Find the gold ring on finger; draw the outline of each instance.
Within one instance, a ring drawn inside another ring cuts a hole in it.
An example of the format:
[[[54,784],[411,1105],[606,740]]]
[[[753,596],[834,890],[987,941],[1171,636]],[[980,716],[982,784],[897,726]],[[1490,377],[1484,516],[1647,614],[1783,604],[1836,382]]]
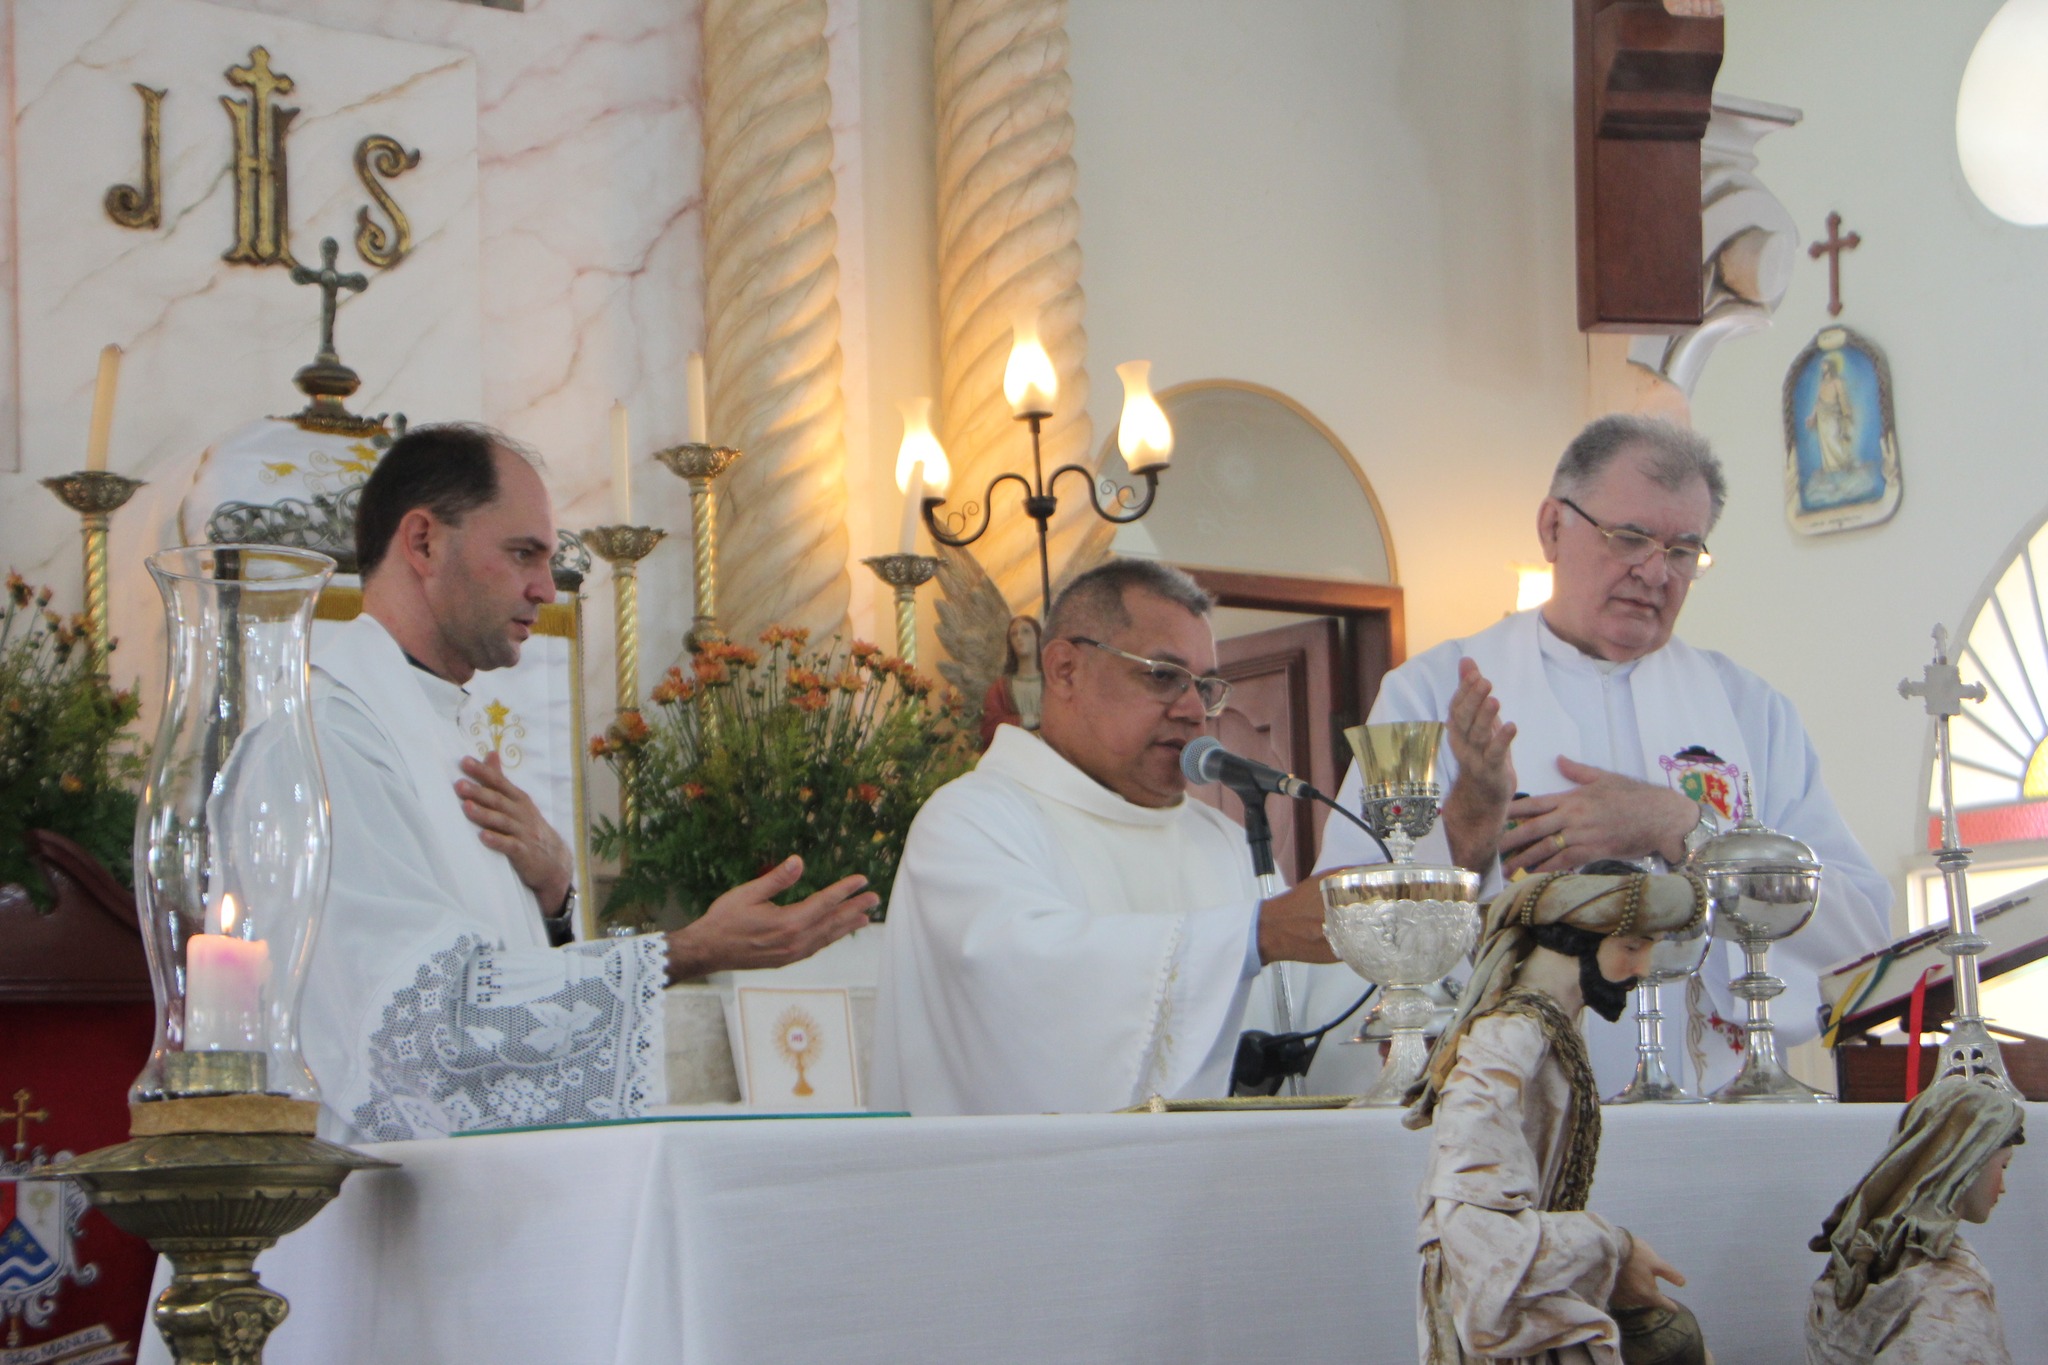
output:
[[[1563,852],[1567,846],[1567,842],[1565,834],[1561,831],[1554,833],[1552,837],[1555,848],[1557,852]]]

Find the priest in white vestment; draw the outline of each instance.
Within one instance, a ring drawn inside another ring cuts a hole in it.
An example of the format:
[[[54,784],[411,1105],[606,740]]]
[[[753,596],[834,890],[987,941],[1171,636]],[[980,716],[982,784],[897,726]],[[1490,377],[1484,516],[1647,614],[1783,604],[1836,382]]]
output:
[[[1659,935],[1695,925],[1706,912],[1705,888],[1691,877],[1550,874],[1526,880],[1488,907],[1472,971],[1453,1020],[1435,1046],[1404,1123],[1430,1129],[1431,1155],[1420,1193],[1418,1335],[1423,1365],[1529,1361],[1552,1365],[1621,1365],[1621,1335],[1614,1309],[1672,1306],[1655,1284],[1658,1278],[1682,1285],[1685,1279],[1643,1241],[1588,1209],[1601,1139],[1601,1111],[1580,1020],[1588,1003],[1607,1016],[1617,1015]]]
[[[662,991],[670,981],[725,968],[783,965],[864,924],[875,898],[853,877],[786,908],[771,901],[801,875],[798,859],[718,899],[701,919],[674,933],[551,947],[545,920],[565,918],[574,902],[567,846],[498,765],[470,758],[455,717],[472,673],[515,663],[542,604],[552,601],[553,511],[537,470],[506,438],[480,427],[417,427],[384,455],[361,497],[356,540],[364,583],[364,612],[314,652],[313,719],[332,810],[333,878],[311,958],[301,1015],[302,1048],[322,1091],[321,1135],[337,1141],[395,1140],[471,1130],[635,1116],[664,1097]]]
[[[1216,676],[1209,596],[1178,570],[1149,561],[1115,560],[1076,579],[1054,604],[1042,652],[1043,698],[1039,733],[1004,725],[974,771],[940,789],[915,818],[892,892],[878,994],[872,1088],[876,1105],[923,1114],[1111,1111],[1150,1099],[1225,1096],[1248,988],[1264,961],[1333,961],[1321,932],[1322,906],[1314,884],[1262,903],[1242,830],[1212,808],[1186,798],[1179,752],[1221,705],[1227,686]]]
[[[1744,778],[1752,782],[1760,820],[1811,845],[1824,866],[1819,907],[1806,928],[1772,948],[1771,967],[1789,986],[1773,1008],[1781,1046],[1814,1037],[1822,972],[1889,943],[1892,892],[1847,827],[1822,780],[1819,760],[1791,701],[1724,655],[1690,646],[1672,633],[1692,582],[1711,562],[1705,543],[1726,499],[1722,467],[1700,436],[1661,421],[1620,414],[1592,422],[1566,449],[1538,515],[1539,540],[1555,571],[1551,601],[1469,637],[1440,644],[1387,675],[1370,713],[1370,721],[1447,720],[1439,773],[1447,794],[1440,827],[1419,847],[1418,860],[1454,861],[1490,876],[1556,870],[1610,857],[1677,866],[1698,843],[1740,818]],[[1709,954],[1693,1051],[1707,1063],[1699,1087],[1711,1090],[1733,1075],[1739,1062],[1741,1013],[1726,991],[1737,951],[1724,944]],[[1634,1037],[1615,1029],[1593,1039],[1593,1063],[1604,1094],[1624,1087],[1635,1068]],[[1318,860],[1322,869],[1378,861],[1380,855],[1352,825],[1332,819]],[[1356,982],[1340,977],[1314,981],[1306,1014],[1340,1008]],[[1339,800],[1357,810],[1362,784],[1354,764],[1340,789]]]
[[[1979,1079],[1952,1076],[1938,1080],[1904,1109],[1895,1135],[1873,1168],[1837,1206],[1810,1247],[1828,1255],[1828,1266],[1813,1287],[1807,1322],[1808,1361],[1814,1365],[2011,1365],[1991,1277],[1957,1229],[1960,1221],[1985,1223],[2003,1192],[2005,1169],[2024,1137],[2024,1109],[2012,1095]]]

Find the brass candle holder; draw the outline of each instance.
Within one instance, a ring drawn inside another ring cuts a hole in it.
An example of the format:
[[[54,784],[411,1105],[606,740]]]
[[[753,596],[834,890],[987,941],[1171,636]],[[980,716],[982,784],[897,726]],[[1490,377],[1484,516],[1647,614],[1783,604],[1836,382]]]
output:
[[[666,536],[666,531],[653,527],[610,525],[583,531],[582,541],[611,567],[615,602],[616,688],[616,710],[620,716],[639,712],[637,566]],[[630,826],[632,822],[632,802],[629,789],[621,787],[621,821]]]
[[[713,481],[741,457],[741,452],[734,448],[692,442],[657,450],[653,457],[687,482],[690,492],[692,517],[694,620],[685,643],[693,650],[723,637],[716,623],[716,532]]]
[[[144,482],[101,470],[83,470],[41,481],[81,518],[83,547],[86,614],[90,624],[90,644],[95,672],[105,675],[111,643],[110,625],[108,536],[111,514],[131,499]]]
[[[896,614],[897,652],[906,663],[915,666],[917,659],[917,629],[915,596],[917,588],[932,579],[941,565],[936,557],[898,553],[868,557],[862,560],[882,581],[894,590]]]
[[[334,1198],[346,1177],[356,1170],[393,1169],[396,1165],[312,1137],[312,1120],[289,1112],[296,1104],[266,1095],[136,1103],[132,1140],[76,1158],[62,1169],[115,1225],[147,1242],[172,1263],[172,1280],[155,1302],[152,1317],[179,1365],[261,1365],[264,1343],[289,1312],[286,1298],[261,1283],[253,1264],[260,1253],[310,1220]]]

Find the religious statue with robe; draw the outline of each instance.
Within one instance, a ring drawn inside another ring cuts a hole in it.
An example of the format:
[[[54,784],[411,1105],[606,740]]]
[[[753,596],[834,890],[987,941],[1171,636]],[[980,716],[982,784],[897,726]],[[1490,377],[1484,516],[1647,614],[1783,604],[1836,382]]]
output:
[[[1905,1108],[1894,1136],[1877,1162],[1830,1214],[1810,1248],[1828,1255],[1828,1266],[1813,1287],[1806,1328],[1809,1365],[2012,1365],[1988,1272],[1959,1232],[1958,1221],[1986,1222],[2003,1191],[2005,1169],[2024,1136],[2024,1110],[2009,1091],[1980,1079],[1952,1076],[1938,1080]]]
[[[1009,724],[1034,732],[1039,729],[1044,682],[1039,657],[1042,628],[1036,617],[1025,614],[1012,617],[1006,632],[1006,648],[1003,672],[990,686],[984,698],[981,731],[984,752],[993,739],[998,725]]]
[[[1523,880],[1488,907],[1473,971],[1451,1022],[1435,1044],[1424,1079],[1409,1093],[1408,1127],[1432,1127],[1432,1152],[1420,1195],[1422,1264],[1418,1333],[1424,1365],[1458,1365],[1479,1360],[1621,1365],[1623,1335],[1616,1313],[1654,1308],[1660,1334],[1669,1334],[1673,1317],[1696,1338],[1688,1313],[1661,1295],[1655,1280],[1685,1281],[1645,1243],[1587,1208],[1601,1136],[1601,1109],[1579,1020],[1587,1004],[1610,1021],[1618,1018],[1658,936],[1693,925],[1707,912],[1704,887],[1691,875],[1553,873]]]

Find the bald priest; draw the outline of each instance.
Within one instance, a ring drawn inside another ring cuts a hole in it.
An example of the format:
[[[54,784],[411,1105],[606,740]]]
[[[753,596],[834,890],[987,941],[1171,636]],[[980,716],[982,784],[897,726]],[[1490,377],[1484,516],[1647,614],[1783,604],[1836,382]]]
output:
[[[1054,602],[1043,647],[1042,723],[1037,734],[1003,725],[976,769],[938,791],[914,820],[891,899],[878,997],[872,1092],[878,1106],[931,1114],[1111,1111],[1150,1099],[1225,1096],[1248,991],[1264,962],[1335,960],[1321,933],[1323,910],[1314,883],[1262,903],[1241,829],[1214,809],[1186,798],[1179,752],[1223,705],[1206,592],[1180,571],[1154,562],[1118,559],[1080,576]]]
[[[327,907],[309,967],[301,1019],[302,1047],[322,1090],[321,1135],[343,1141],[395,1140],[471,1130],[633,1116],[663,1097],[663,986],[721,968],[782,966],[859,927],[876,898],[850,877],[789,906],[774,903],[802,874],[798,857],[717,899],[700,919],[673,933],[551,947],[550,921],[566,920],[573,893],[567,846],[497,763],[471,757],[455,717],[474,673],[515,664],[541,607],[555,595],[548,562],[557,539],[548,494],[531,457],[506,437],[479,426],[419,426],[385,453],[362,491],[356,528],[364,611],[315,649],[312,712],[332,809],[333,869]]]

